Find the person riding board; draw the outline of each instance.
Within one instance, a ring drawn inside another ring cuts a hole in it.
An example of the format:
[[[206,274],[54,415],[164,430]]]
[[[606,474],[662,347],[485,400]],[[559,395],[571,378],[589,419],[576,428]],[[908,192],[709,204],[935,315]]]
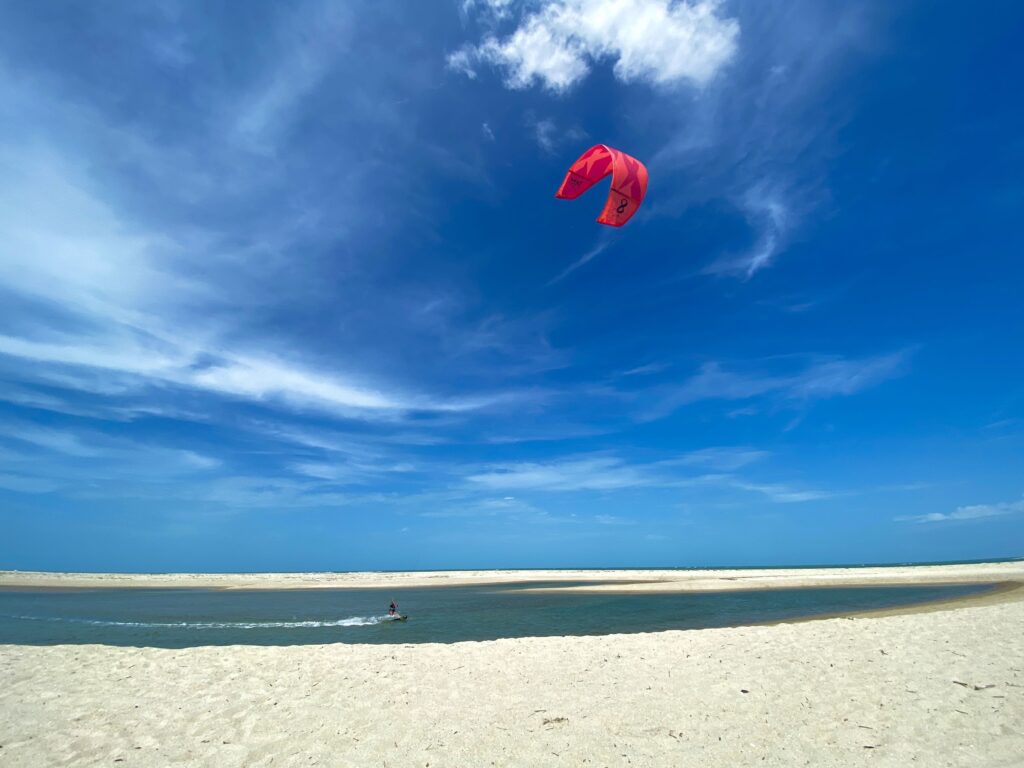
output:
[[[388,616],[395,616],[398,610],[396,602],[392,598],[388,611]]]

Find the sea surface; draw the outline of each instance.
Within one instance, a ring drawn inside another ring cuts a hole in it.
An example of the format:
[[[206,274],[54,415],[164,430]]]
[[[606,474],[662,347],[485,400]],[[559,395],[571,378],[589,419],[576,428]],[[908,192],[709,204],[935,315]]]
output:
[[[436,588],[265,590],[153,589],[0,590],[0,643],[43,645],[97,643],[113,645],[176,648],[204,645],[285,645],[339,643],[410,643],[474,641],[533,636],[592,635],[733,626],[882,608],[960,597],[991,590],[993,585],[812,588],[705,593],[635,594],[533,592],[530,588],[570,585],[575,582],[561,582]],[[386,621],[387,606],[393,597],[409,621]]]

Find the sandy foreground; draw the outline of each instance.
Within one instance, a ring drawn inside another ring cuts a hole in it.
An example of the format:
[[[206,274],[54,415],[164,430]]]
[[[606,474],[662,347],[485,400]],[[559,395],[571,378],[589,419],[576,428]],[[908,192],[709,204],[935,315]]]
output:
[[[96,646],[0,646],[0,766],[113,765],[284,766],[747,766],[1024,766],[1024,590],[1017,589],[928,611],[876,617],[839,618],[778,625],[590,637],[533,638],[449,644],[200,647],[182,650]]]

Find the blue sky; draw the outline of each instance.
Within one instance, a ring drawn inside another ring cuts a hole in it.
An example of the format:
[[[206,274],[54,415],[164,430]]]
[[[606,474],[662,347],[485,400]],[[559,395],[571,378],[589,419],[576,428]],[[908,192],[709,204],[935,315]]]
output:
[[[1024,235],[1024,107],[1018,94],[1024,7],[1012,2],[967,6],[913,2],[785,3],[562,0],[549,4],[473,0],[424,3],[8,3],[0,7],[0,555],[0,568],[72,570],[276,570],[837,563],[1024,556]],[[553,199],[566,167],[597,141],[628,151],[646,163],[651,181],[642,211],[622,230],[597,226],[603,189],[571,202]]]

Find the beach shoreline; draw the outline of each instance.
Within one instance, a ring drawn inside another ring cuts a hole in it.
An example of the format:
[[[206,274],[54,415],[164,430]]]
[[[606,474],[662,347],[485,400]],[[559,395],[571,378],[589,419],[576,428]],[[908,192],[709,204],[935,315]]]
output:
[[[1024,560],[985,563],[818,568],[695,569],[691,570],[655,569],[581,569],[432,571],[321,573],[76,573],[0,570],[0,589],[15,588],[120,588],[293,589],[392,589],[445,586],[520,585],[542,582],[594,582],[586,585],[537,587],[546,590],[592,592],[656,592],[717,591],[838,586],[852,586],[971,584],[1024,581]]]
[[[739,765],[948,766],[971,768],[1017,765],[1024,750],[1024,563],[886,569],[669,573],[689,591],[705,590],[721,581],[744,588],[880,585],[874,570],[897,575],[897,584],[997,584],[979,595],[894,608],[731,627],[601,635],[530,637],[444,643],[198,646],[179,649],[98,645],[0,645],[0,765],[18,768],[45,765],[90,766],[99,764],[228,766],[325,765],[515,766],[534,765],[672,766],[693,763],[716,768]],[[2,589],[79,589],[97,586],[252,588],[253,575],[218,575],[212,579],[48,574],[2,574]],[[317,588],[446,586],[447,579],[391,574],[265,575],[256,580],[263,589],[313,583]],[[523,572],[471,572],[477,584],[520,584]],[[661,582],[622,583],[642,571],[621,572],[608,589],[642,594]],[[609,572],[548,571],[533,574],[537,581]]]
[[[1013,581],[995,583],[983,592],[956,597],[948,597],[926,600],[887,607],[861,610],[832,612],[777,621],[758,622],[750,626],[769,626],[781,623],[800,623],[842,618],[849,619],[878,618],[905,615],[922,614],[973,607],[989,606],[1009,603],[1024,602],[1024,582]]]
[[[412,645],[206,646],[177,649],[102,646],[0,646],[0,763],[6,767],[125,765],[267,766],[276,765],[411,765],[458,768],[469,765],[673,766],[692,763],[717,768],[740,765],[945,766],[977,768],[1018,765],[1024,750],[1024,601],[880,617],[827,619],[771,625],[579,637],[541,637]]]

